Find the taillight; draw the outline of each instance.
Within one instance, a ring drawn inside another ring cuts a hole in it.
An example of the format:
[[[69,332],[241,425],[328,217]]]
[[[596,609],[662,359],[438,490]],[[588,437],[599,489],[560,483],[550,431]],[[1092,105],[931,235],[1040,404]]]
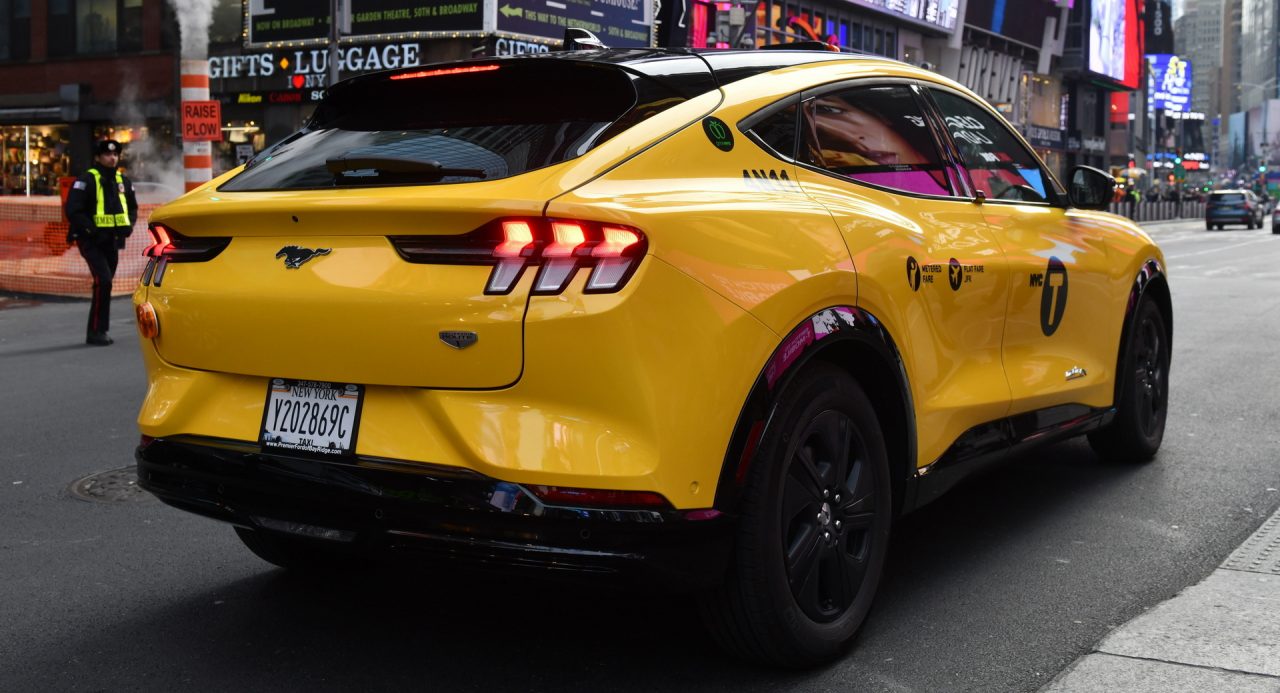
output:
[[[202,262],[214,259],[230,242],[230,237],[187,237],[162,224],[154,223],[149,225],[148,230],[152,236],[154,242],[143,250],[143,255],[150,258],[141,278],[141,284],[160,287],[168,262]]]
[[[502,295],[511,292],[526,268],[536,267],[538,271],[533,284],[533,294],[548,295],[562,293],[579,268],[591,268],[584,290],[588,293],[606,293],[619,291],[634,273],[647,250],[647,239],[638,229],[620,225],[578,220],[542,218],[506,218],[496,220],[470,233],[450,236],[390,236],[389,240],[403,259],[419,264],[461,264],[494,265],[483,293]]]

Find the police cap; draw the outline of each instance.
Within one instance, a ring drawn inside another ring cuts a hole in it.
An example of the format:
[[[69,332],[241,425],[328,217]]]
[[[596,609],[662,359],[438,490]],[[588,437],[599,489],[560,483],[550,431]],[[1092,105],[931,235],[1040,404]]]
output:
[[[95,149],[95,155],[110,154],[120,155],[122,151],[122,146],[118,141],[111,139],[106,139],[98,142]]]

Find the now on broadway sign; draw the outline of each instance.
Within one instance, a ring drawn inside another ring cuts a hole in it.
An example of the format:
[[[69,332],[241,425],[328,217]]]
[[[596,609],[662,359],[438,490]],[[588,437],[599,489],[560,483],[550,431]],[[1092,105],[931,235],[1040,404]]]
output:
[[[350,31],[343,34],[354,40],[413,38],[498,35],[553,41],[561,40],[567,27],[588,29],[611,47],[648,47],[652,42],[653,0],[347,0],[351,15]],[[301,46],[326,44],[330,33],[328,3],[315,0],[249,0],[245,5],[247,31],[245,47]]]

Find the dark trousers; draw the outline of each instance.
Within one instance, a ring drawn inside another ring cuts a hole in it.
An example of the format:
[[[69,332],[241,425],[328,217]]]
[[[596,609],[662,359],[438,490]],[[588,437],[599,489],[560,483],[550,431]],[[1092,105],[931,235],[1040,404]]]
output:
[[[104,333],[108,332],[110,304],[113,280],[118,262],[118,250],[114,239],[110,234],[99,232],[80,238],[77,242],[77,247],[88,265],[93,278],[92,300],[87,331],[91,333]]]

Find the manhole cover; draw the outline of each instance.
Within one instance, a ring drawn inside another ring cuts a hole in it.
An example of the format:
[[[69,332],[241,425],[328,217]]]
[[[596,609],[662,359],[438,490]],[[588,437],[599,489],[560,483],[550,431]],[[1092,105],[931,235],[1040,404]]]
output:
[[[85,500],[99,502],[135,502],[151,500],[153,497],[137,485],[136,466],[129,467],[97,473],[78,480],[71,485],[70,490],[75,497]]]

